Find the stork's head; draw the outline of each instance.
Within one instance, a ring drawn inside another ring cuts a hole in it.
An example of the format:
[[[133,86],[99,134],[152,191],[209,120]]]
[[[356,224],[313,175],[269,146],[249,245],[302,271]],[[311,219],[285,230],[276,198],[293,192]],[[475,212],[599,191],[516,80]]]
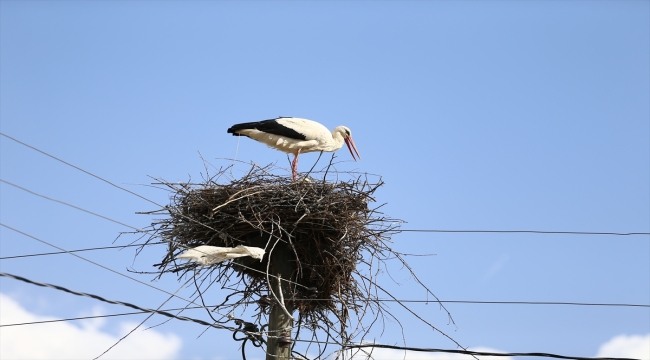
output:
[[[361,159],[361,157],[355,144],[352,138],[351,131],[348,127],[344,126],[339,126],[334,129],[333,134],[339,134],[344,140],[354,160]],[[356,157],[354,156],[356,152]]]
[[[239,245],[232,250],[237,253],[242,254],[242,256],[249,256],[253,258],[258,259],[262,262],[265,251],[265,250],[261,248],[257,247],[250,247],[242,245]]]

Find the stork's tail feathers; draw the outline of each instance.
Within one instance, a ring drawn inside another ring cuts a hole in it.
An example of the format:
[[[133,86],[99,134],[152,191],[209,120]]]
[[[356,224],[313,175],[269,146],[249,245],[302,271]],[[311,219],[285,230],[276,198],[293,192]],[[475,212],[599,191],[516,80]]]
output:
[[[245,135],[238,133],[238,131],[250,129],[256,129],[256,128],[259,123],[260,122],[250,122],[248,123],[244,123],[236,124],[227,129],[227,133],[229,133],[233,135],[234,136],[245,136]]]

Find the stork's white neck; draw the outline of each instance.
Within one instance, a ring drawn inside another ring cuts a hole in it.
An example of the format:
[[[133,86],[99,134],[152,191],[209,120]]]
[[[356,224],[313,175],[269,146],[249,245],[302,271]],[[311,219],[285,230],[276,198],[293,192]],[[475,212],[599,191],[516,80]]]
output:
[[[335,128],[332,132],[332,138],[331,142],[326,145],[327,149],[323,149],[323,151],[334,151],[338,150],[343,146],[345,137],[346,131],[345,127],[341,126]]]

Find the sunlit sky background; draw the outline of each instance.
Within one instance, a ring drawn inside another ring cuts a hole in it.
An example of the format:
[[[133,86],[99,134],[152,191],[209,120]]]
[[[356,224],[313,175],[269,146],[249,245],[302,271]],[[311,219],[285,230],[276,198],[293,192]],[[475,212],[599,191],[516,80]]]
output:
[[[277,162],[280,174],[289,175],[287,156],[248,139],[231,137],[225,130],[233,124],[288,115],[316,120],[329,127],[348,125],[364,160],[354,163],[345,149],[337,153],[340,171],[354,170],[379,175],[386,183],[375,195],[385,214],[406,221],[404,229],[589,231],[596,232],[650,232],[650,3],[646,1],[412,1],[296,2],[0,1],[0,131],[157,202],[167,204],[169,193],[148,186],[154,177],[176,182],[199,178],[204,169],[200,154],[215,166],[228,165],[231,157],[264,165]],[[407,259],[424,283],[443,300],[532,301],[650,304],[650,236],[404,233],[392,237],[397,252],[434,255]],[[467,347],[510,352],[545,352],[578,356],[650,356],[650,309],[635,307],[447,304],[457,325],[451,325],[437,305],[412,305],[413,310]],[[156,209],[154,205],[1,136],[0,141],[1,179],[137,227],[148,226],[153,218],[134,213]],[[68,250],[123,245],[138,238],[117,235],[130,229],[1,183],[0,222]],[[99,355],[145,315],[0,328],[2,358],[90,358]],[[169,296],[67,254],[0,260],[1,271],[155,309]],[[105,358],[239,359],[239,349],[228,331],[206,330],[199,325],[173,321],[133,336]],[[0,277],[1,324],[40,320],[127,312],[131,310]],[[151,248],[136,258],[134,249],[87,251],[79,254],[118,271],[153,271],[165,249]],[[396,307],[392,307],[404,326],[406,345],[454,349],[454,344]],[[3,257],[57,250],[2,226],[0,248]],[[425,293],[397,266],[381,282],[402,299],[425,299]],[[376,332],[366,340],[403,345],[401,330],[390,322],[383,335]],[[180,285],[171,274],[151,284],[174,293]],[[307,171],[318,155],[301,155],[300,170]],[[607,342],[610,348],[639,349],[636,353],[602,352]],[[449,355],[419,355],[419,359],[460,359]],[[247,346],[249,359],[264,357],[262,351]],[[238,163],[233,173],[238,177],[248,168]],[[129,274],[147,283],[154,275]],[[210,294],[215,303],[226,296],[217,291]],[[163,319],[154,316],[145,325],[158,325]],[[203,312],[187,312],[188,316],[208,318]]]

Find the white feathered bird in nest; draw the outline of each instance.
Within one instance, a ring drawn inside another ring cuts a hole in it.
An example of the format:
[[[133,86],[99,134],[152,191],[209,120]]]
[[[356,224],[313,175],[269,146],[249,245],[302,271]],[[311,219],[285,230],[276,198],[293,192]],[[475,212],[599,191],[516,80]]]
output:
[[[202,245],[191,249],[178,256],[177,259],[187,259],[204,266],[219,263],[227,260],[247,256],[257,259],[261,261],[265,253],[264,249],[257,247],[251,247],[240,245],[236,247],[219,247],[206,245]]]
[[[307,119],[288,117],[279,117],[279,118],[262,121],[236,124],[230,127],[227,132],[235,136],[246,136],[281,151],[294,154],[294,159],[292,163],[292,175],[294,182],[297,177],[297,170],[298,158],[301,153],[321,151],[332,152],[339,150],[345,142],[354,160],[361,159],[359,153],[351,135],[351,130],[344,126],[338,126],[331,133],[323,124]]]

